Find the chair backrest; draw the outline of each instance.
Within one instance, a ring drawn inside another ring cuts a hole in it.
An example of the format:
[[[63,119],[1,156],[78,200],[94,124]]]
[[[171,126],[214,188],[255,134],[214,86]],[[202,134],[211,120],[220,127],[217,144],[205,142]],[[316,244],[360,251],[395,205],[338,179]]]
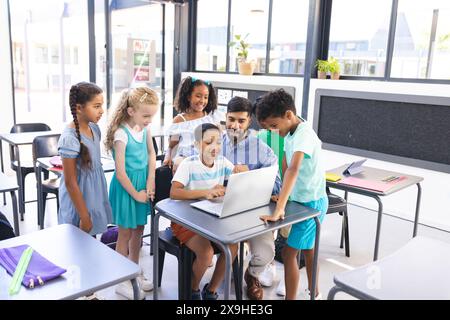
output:
[[[38,136],[34,138],[32,147],[33,159],[33,163],[36,168],[36,159],[44,157],[50,157],[58,155],[58,142],[61,134],[51,134],[53,135]],[[39,171],[35,170],[36,179]]]
[[[154,203],[156,203],[160,201],[170,197],[170,191],[172,179],[173,177],[172,168],[168,166],[161,166],[155,169],[155,198]]]
[[[58,155],[58,141],[60,137],[60,134],[51,134],[53,135],[38,136],[34,138],[33,143],[33,161],[35,162],[37,158],[46,157],[50,157]]]
[[[51,129],[47,124],[41,123],[24,123],[22,124],[16,124],[11,128],[10,133],[21,133],[28,132],[47,131],[51,131]],[[11,162],[16,161],[17,157],[14,149],[11,145],[10,148],[10,160]]]
[[[18,133],[29,132],[46,131],[50,131],[51,129],[49,126],[43,123],[25,123],[23,124],[16,124],[11,128],[10,133]]]
[[[155,137],[152,137],[153,146],[155,151],[156,156],[158,153],[158,147]]]

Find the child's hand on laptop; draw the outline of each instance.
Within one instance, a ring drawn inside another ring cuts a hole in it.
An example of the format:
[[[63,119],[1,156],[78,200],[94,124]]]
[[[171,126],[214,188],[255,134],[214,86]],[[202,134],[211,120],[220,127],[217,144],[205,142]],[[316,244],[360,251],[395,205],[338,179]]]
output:
[[[264,221],[266,223],[269,221],[274,221],[283,220],[285,216],[285,211],[281,209],[275,209],[275,212],[271,215],[266,215],[260,216],[260,219]]]
[[[209,190],[207,190],[206,199],[210,200],[211,199],[218,197],[224,196],[226,190],[224,186],[220,185],[216,185],[213,189]]]
[[[249,171],[249,167],[246,165],[238,164],[234,166],[234,168],[233,173],[237,173]]]

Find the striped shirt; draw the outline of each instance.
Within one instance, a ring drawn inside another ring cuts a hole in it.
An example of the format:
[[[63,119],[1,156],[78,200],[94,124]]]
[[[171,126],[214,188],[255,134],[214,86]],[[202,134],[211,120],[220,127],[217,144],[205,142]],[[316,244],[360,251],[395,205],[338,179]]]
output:
[[[215,159],[213,167],[209,168],[202,163],[198,155],[194,155],[186,158],[180,163],[172,180],[183,184],[184,188],[188,190],[207,190],[212,188],[217,185],[224,185],[224,181],[227,180],[232,173],[234,166],[229,160],[220,155]]]

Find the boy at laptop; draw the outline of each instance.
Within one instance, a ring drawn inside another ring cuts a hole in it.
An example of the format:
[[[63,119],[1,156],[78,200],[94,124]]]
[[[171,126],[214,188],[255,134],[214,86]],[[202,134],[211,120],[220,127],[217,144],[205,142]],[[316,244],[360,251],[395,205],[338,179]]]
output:
[[[260,139],[249,129],[253,105],[251,101],[242,97],[234,97],[227,103],[226,124],[226,134],[223,135],[222,142],[222,155],[234,164],[237,171],[246,170],[252,170],[274,166],[278,166],[278,159],[270,147]],[[251,259],[244,277],[247,287],[247,295],[250,300],[263,300],[263,290],[261,281],[265,280],[264,285],[270,286],[273,279],[272,263],[275,253],[274,241],[272,231],[253,238],[248,241],[250,246]],[[272,194],[277,196],[281,187],[281,180],[279,174],[277,175]]]
[[[220,154],[222,139],[220,130],[216,125],[208,123],[203,123],[194,129],[195,146],[198,150],[199,154],[185,158],[180,164],[173,178],[170,194],[171,199],[179,200],[208,199],[224,196],[225,192],[224,182],[232,173],[234,169],[234,165]],[[196,257],[193,264],[192,271],[192,299],[197,300],[215,300],[218,298],[217,289],[224,278],[225,268],[225,257],[221,253],[217,261],[213,275],[209,283],[205,285],[201,293],[199,288],[200,282],[209,265],[210,265],[214,254],[214,248],[209,240],[175,223],[171,223],[172,232],[182,245],[185,245],[195,253]],[[229,245],[233,260],[235,259],[238,247],[237,244]]]
[[[319,220],[322,222],[328,208],[328,199],[326,193],[325,173],[320,164],[321,142],[316,134],[306,121],[296,115],[296,110],[292,96],[280,89],[266,94],[256,104],[256,115],[259,123],[265,128],[272,131],[278,131],[280,136],[285,137],[284,144],[285,155],[283,159],[283,185],[279,195],[275,211],[272,215],[267,215],[260,217],[265,221],[276,221],[284,218],[287,200],[296,201],[304,205],[320,211]],[[299,277],[299,273],[296,256],[302,249],[305,256],[308,281],[308,288],[311,288],[315,237],[315,223],[312,219],[292,225],[286,245],[283,250],[283,259],[285,275],[286,299],[290,300],[296,299]],[[321,298],[317,287],[314,294],[317,300]],[[308,289],[306,294],[312,294]]]

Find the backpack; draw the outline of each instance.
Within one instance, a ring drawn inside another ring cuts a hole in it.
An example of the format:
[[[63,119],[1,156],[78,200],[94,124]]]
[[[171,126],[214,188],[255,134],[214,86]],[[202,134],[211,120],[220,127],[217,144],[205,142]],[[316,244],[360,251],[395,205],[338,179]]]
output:
[[[116,246],[116,243],[118,239],[118,226],[111,225],[106,228],[108,228],[101,236],[100,241],[105,244],[112,249],[115,250]]]
[[[282,255],[282,251],[287,242],[287,238],[283,237],[279,231],[277,237],[274,242],[275,244],[275,255],[274,259],[279,262],[283,263]],[[305,258],[303,252],[300,252],[300,260],[299,269],[303,268],[305,265]]]
[[[5,215],[0,212],[0,240],[4,240],[15,237],[15,234],[13,229],[11,225],[7,219]]]

